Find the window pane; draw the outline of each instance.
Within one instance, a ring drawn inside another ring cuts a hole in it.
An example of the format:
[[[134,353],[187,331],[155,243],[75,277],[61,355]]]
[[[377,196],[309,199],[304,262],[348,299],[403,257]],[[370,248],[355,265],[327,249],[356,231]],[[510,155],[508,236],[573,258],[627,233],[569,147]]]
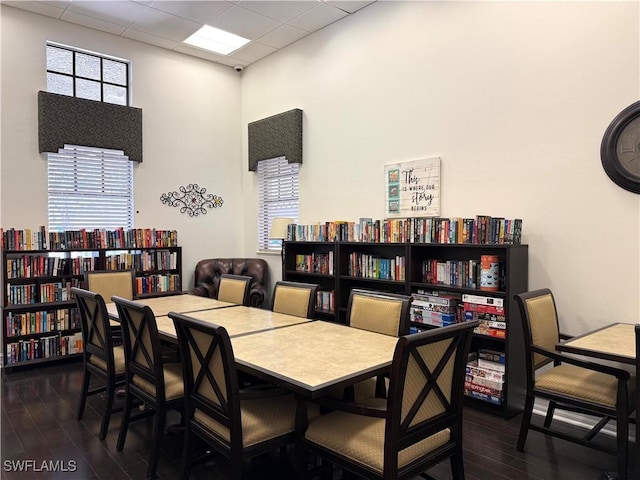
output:
[[[76,52],[76,76],[84,77],[96,80],[100,80],[100,58],[95,56],[89,55],[84,54]]]
[[[68,76],[60,75],[52,73],[47,73],[47,91],[53,93],[61,94],[71,96],[73,96],[73,78]]]
[[[76,79],[76,97],[100,101],[101,99],[100,83],[98,82],[80,79]]]
[[[47,46],[47,70],[51,70],[57,72],[71,74],[73,73],[73,55],[71,51],[50,46]]]
[[[121,62],[117,62],[107,59],[103,59],[103,81],[120,85],[127,85],[126,70],[126,65]]]
[[[127,105],[127,100],[126,98],[127,92],[126,88],[122,87],[114,86],[106,84],[103,84],[103,101],[109,103],[121,105]]]

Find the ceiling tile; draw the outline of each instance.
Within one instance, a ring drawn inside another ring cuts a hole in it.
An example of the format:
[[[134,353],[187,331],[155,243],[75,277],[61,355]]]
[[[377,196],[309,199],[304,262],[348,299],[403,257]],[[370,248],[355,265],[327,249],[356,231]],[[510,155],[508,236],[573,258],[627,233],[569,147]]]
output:
[[[151,7],[146,10],[144,15],[137,19],[130,27],[130,28],[174,41],[181,42],[187,38],[201,27],[202,24],[178,17],[156,10]]]
[[[241,6],[268,17],[281,22],[286,22],[317,5],[317,1],[313,0],[301,1],[262,1],[242,0],[237,3]]]
[[[289,25],[284,24],[281,26],[263,36],[258,39],[258,42],[265,45],[276,48],[281,48],[298,40],[309,34],[309,32]]]
[[[236,5],[234,5],[213,21],[210,25],[244,37],[253,40],[258,38],[270,31],[278,27],[280,23],[249,10]]]
[[[80,14],[67,10],[62,14],[61,20],[91,28],[118,35],[124,31],[126,27],[121,25],[116,24],[101,20],[93,17]]]
[[[288,22],[288,24],[311,32],[324,27],[348,15],[347,13],[337,8],[332,7],[324,3],[319,3],[314,7]]]
[[[126,29],[120,36],[146,43],[168,49],[174,49],[178,45],[180,45],[180,42],[169,40],[165,38],[159,37],[143,32],[132,29]]]
[[[3,1],[2,4],[11,6],[43,15],[54,18],[60,18],[63,13],[66,2],[59,2],[61,8],[40,2],[32,1]]]
[[[212,21],[227,10],[233,6],[233,3],[224,1],[167,1],[163,0],[153,2],[152,8],[200,23],[208,23]]]
[[[251,63],[272,53],[278,50],[272,47],[267,46],[256,42],[251,42],[244,47],[236,51],[232,52],[231,56],[236,59]]]
[[[372,0],[365,1],[349,0],[326,0],[326,4],[340,9],[350,13],[353,13],[370,4],[375,2]]]
[[[81,0],[71,2],[68,7],[67,12],[71,11],[83,15],[88,16],[114,24],[128,26],[144,13],[147,7],[143,5],[129,1],[87,1]]]

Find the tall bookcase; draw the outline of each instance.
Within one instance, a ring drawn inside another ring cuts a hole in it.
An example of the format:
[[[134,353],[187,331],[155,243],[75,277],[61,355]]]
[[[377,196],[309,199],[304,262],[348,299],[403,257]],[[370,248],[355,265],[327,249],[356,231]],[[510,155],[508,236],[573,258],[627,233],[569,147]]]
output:
[[[180,246],[167,247],[152,247],[82,248],[38,250],[2,250],[2,323],[3,327],[2,336],[3,365],[9,372],[12,368],[40,363],[49,363],[79,355],[82,351],[79,316],[69,289],[74,286],[84,287],[84,271],[134,269],[136,278],[135,293],[137,298],[175,294],[182,290],[182,251]]]
[[[508,418],[522,411],[524,400],[524,355],[523,338],[518,308],[514,300],[514,294],[528,291],[528,246],[516,244],[452,244],[345,242],[308,242],[286,241],[284,245],[284,263],[283,280],[318,283],[322,291],[333,291],[334,312],[318,311],[316,318],[342,323],[346,323],[346,310],[350,291],[354,288],[376,290],[410,295],[422,291],[435,291],[457,295],[469,294],[500,299],[504,305],[506,324],[505,339],[474,333],[471,351],[483,349],[497,350],[505,352],[505,376],[502,405],[497,405],[473,398],[467,398],[467,403],[474,407]],[[501,287],[499,291],[486,291],[466,286],[447,285],[439,283],[426,283],[423,273],[423,263],[428,260],[437,260],[463,263],[471,260],[479,262],[483,255],[497,256],[501,269]],[[328,272],[314,271],[314,259],[330,255],[333,264]],[[421,328],[435,328],[422,324],[413,324]]]

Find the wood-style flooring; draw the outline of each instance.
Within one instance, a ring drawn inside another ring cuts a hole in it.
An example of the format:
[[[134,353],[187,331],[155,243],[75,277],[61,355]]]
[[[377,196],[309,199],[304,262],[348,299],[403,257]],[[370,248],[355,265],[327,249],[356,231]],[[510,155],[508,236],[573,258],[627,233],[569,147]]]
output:
[[[147,420],[131,425],[123,452],[117,452],[115,448],[121,414],[113,415],[106,441],[98,440],[100,415],[103,399],[98,395],[90,397],[83,421],[75,420],[82,377],[82,362],[72,362],[45,367],[20,370],[7,374],[3,370],[1,377],[1,434],[2,480],[25,479],[43,480],[47,479],[120,480],[145,478],[152,421]],[[555,439],[549,439],[536,432],[529,433],[525,452],[517,452],[516,447],[520,416],[506,420],[466,407],[464,425],[464,457],[467,480],[603,480],[607,470],[615,470],[615,460],[612,456]],[[256,480],[271,479],[285,480],[294,478],[290,464],[274,455],[260,458],[247,463],[247,478]],[[174,480],[180,477],[181,436],[169,433],[165,438],[157,478]],[[191,479],[226,479],[226,460],[220,458],[192,469]],[[40,467],[43,462],[70,470],[75,466],[75,471],[55,472],[10,472],[13,460],[32,460]],[[428,471],[435,479],[451,479],[449,465],[445,462]],[[334,478],[341,479],[343,474],[336,469]]]

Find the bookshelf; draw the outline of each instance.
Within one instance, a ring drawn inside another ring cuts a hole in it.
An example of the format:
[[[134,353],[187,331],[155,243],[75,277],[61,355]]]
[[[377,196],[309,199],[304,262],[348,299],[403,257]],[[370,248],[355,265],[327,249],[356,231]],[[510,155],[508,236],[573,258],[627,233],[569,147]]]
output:
[[[18,241],[23,236],[13,231],[3,233],[2,264],[2,342],[2,364],[9,372],[17,367],[38,364],[45,364],[80,356],[83,348],[78,314],[75,301],[70,292],[71,287],[84,287],[84,271],[134,269],[136,278],[135,293],[137,298],[176,294],[182,290],[182,252],[176,241],[152,241],[156,246],[137,247],[132,231],[117,241],[112,233],[102,231],[104,248],[95,246],[99,241],[85,236],[84,242],[77,232],[67,234],[51,233],[46,239],[54,248],[27,249],[31,246],[46,246],[46,241]],[[25,240],[29,235],[23,230]],[[73,243],[70,238],[80,239]],[[68,245],[79,245],[64,248]]]
[[[354,288],[376,290],[411,295],[420,292],[438,292],[442,296],[452,296],[460,299],[458,304],[463,305],[462,298],[489,298],[491,302],[502,305],[506,327],[503,331],[502,338],[481,333],[474,333],[471,351],[495,351],[504,352],[504,383],[500,405],[476,398],[466,397],[468,405],[508,418],[522,411],[524,400],[524,355],[520,317],[513,296],[528,289],[528,246],[519,244],[475,244],[394,242],[390,243],[336,241],[331,242],[315,241],[284,241],[284,265],[283,280],[300,281],[319,284],[321,290],[334,292],[334,311],[317,312],[316,318],[342,323],[346,323],[346,310],[350,291]],[[470,265],[479,265],[482,255],[497,257],[500,267],[500,285],[497,291],[480,290],[478,267],[473,267],[472,282],[468,278],[463,282],[460,278],[460,272],[468,271]],[[428,263],[448,265],[447,282],[425,276],[422,265]],[[327,274],[313,270],[313,259],[330,254],[333,261],[332,269]],[[411,322],[414,329],[421,330],[438,327],[433,324]],[[307,258],[307,266],[301,266],[300,258]]]

